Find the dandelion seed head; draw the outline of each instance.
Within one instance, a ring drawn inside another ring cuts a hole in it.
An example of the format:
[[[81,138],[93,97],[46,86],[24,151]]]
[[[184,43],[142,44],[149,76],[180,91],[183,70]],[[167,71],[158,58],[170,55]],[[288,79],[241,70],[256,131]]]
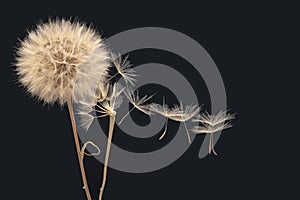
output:
[[[25,39],[21,43],[17,51],[16,65],[16,71],[19,77],[19,81],[27,90],[31,95],[36,97],[46,103],[52,104],[57,101],[61,106],[74,95],[74,87],[77,87],[77,96],[84,91],[84,96],[90,91],[91,81],[86,80],[94,80],[95,72],[99,75],[105,74],[109,65],[108,63],[109,53],[104,45],[102,40],[95,30],[79,22],[73,22],[69,20],[60,19],[50,20],[46,23],[38,25],[35,30],[30,31]]]

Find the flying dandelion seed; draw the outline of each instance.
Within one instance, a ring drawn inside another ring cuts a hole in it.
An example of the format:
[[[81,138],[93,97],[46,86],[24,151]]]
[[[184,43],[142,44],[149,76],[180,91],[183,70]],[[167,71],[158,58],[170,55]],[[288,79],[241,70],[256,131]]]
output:
[[[166,118],[165,127],[164,131],[160,137],[159,140],[163,139],[163,138],[167,132],[168,120],[169,119],[179,122],[183,122],[185,128],[189,143],[191,143],[191,140],[190,135],[188,129],[186,125],[186,121],[190,120],[192,118],[200,111],[200,107],[197,106],[199,105],[187,105],[184,110],[184,108],[182,103],[181,101],[180,106],[176,105],[172,108],[168,108],[170,107],[166,104],[165,105],[165,100],[163,100],[163,105],[157,104],[151,104],[151,109],[152,111],[161,115],[165,117]]]
[[[216,156],[217,154],[214,148],[214,139],[213,135],[214,133],[219,131],[224,130],[233,126],[231,123],[232,120],[235,119],[235,114],[228,114],[225,112],[221,111],[216,115],[210,115],[206,110],[206,112],[196,116],[196,119],[193,119],[194,122],[198,122],[202,123],[203,126],[195,126],[191,131],[197,134],[210,134],[209,147],[209,155],[212,151]]]
[[[139,96],[139,92],[134,93],[132,89],[128,88],[124,91],[125,95],[129,101],[133,106],[122,118],[119,122],[118,125],[120,125],[127,116],[135,109],[136,109],[142,112],[147,115],[151,115],[152,113],[150,109],[150,105],[146,105],[145,102],[146,102],[153,97],[153,95],[149,96],[145,95],[144,97],[140,98]]]
[[[117,70],[117,73],[116,73],[107,79],[107,81],[109,81],[111,80],[118,75],[118,74],[122,76],[127,86],[128,85],[134,85],[134,84],[136,81],[136,77],[138,76],[132,66],[128,60],[128,56],[123,59],[122,59],[121,55],[117,55],[113,53],[111,53],[112,66]]]

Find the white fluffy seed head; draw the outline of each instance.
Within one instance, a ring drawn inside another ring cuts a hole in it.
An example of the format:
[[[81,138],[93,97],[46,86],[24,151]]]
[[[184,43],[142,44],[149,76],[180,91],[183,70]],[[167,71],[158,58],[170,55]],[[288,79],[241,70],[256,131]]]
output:
[[[75,100],[78,99],[82,100],[81,96],[93,96],[95,91],[93,85],[96,85],[95,80],[101,81],[100,76],[105,75],[109,66],[109,52],[103,43],[103,41],[96,31],[82,23],[61,19],[50,20],[46,23],[38,25],[36,30],[30,31],[27,37],[22,41],[20,46],[17,51],[18,56],[16,60],[16,70],[19,77],[19,81],[27,90],[30,94],[47,103],[54,104],[52,103],[57,102],[62,105],[75,96]],[[76,86],[76,92],[73,91]]]

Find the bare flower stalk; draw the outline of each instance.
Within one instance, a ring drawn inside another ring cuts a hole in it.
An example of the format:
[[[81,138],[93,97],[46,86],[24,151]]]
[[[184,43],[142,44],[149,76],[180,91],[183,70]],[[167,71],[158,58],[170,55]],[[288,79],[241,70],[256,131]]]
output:
[[[108,139],[106,151],[104,164],[103,175],[101,187],[100,186],[99,200],[102,200],[103,198],[103,193],[105,188],[107,176],[108,164],[110,152],[112,140],[114,127],[115,121],[115,116],[113,115],[109,117],[109,128]]]
[[[75,120],[73,108],[72,103],[70,98],[67,102],[69,113],[71,121],[73,133],[75,144],[76,149],[79,162],[80,169],[84,186],[84,191],[85,189],[86,196],[88,200],[92,200],[90,193],[89,188],[85,171],[83,160],[83,156],[81,156],[81,149],[77,132]]]

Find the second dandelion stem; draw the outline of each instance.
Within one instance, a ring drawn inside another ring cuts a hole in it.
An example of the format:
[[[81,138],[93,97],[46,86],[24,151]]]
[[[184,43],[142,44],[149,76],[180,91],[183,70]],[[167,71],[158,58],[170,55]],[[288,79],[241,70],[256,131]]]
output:
[[[99,200],[102,200],[103,196],[104,189],[105,187],[107,174],[108,164],[109,157],[111,145],[113,134],[114,127],[115,121],[115,116],[113,115],[114,116],[110,116],[109,121],[109,128],[108,139],[106,151],[104,165],[103,171],[103,175],[101,187],[100,189]]]

